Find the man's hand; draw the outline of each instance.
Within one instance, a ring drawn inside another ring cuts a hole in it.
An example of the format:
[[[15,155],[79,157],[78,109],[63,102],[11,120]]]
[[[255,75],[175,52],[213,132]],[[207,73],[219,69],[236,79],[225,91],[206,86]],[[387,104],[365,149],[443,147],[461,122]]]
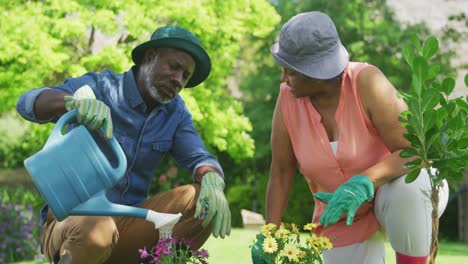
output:
[[[196,205],[196,211],[194,217],[196,218],[205,215],[202,225],[205,228],[213,219],[212,228],[212,232],[215,237],[221,236],[223,239],[226,235],[230,235],[231,227],[231,215],[228,203],[223,192],[225,184],[221,176],[214,172],[210,171],[203,176],[201,183],[201,190]]]
[[[84,86],[75,92],[74,96],[66,96],[64,97],[66,109],[69,111],[73,109],[77,109],[77,119],[78,123],[85,125],[88,129],[95,130],[102,136],[107,139],[111,139],[112,137],[113,129],[110,111],[109,107],[104,103],[94,98],[94,95],[89,87],[90,86]],[[100,129],[102,126],[103,130]]]
[[[347,225],[351,225],[353,221],[356,212],[363,203],[371,200],[374,195],[374,189],[373,184],[369,178],[363,175],[359,174],[351,178],[339,187],[337,189],[334,193],[329,193],[321,192],[314,194],[316,198],[328,204],[323,214],[320,219],[320,222],[326,227],[337,222],[345,212],[347,215]]]

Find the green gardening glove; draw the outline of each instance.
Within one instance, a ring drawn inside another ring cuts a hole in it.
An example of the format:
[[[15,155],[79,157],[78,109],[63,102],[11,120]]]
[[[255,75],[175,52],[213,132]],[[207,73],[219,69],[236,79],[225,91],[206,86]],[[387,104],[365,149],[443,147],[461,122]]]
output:
[[[369,178],[361,174],[357,175],[352,177],[346,182],[339,186],[334,193],[321,192],[314,194],[315,197],[323,202],[328,204],[320,219],[320,223],[326,227],[337,222],[344,213],[348,214],[346,224],[351,226],[356,212],[363,203],[372,200],[374,195],[374,188],[373,184]]]
[[[66,109],[69,111],[73,109],[77,109],[77,119],[78,123],[85,125],[88,129],[95,130],[102,136],[107,139],[111,139],[112,137],[113,129],[110,111],[109,107],[104,103],[94,98],[81,97],[73,95],[75,96],[66,96],[64,97]],[[101,130],[100,128],[104,128]]]
[[[196,209],[194,217],[197,218],[203,219],[202,226],[205,227],[213,220],[212,225],[212,232],[215,237],[221,236],[223,239],[226,235],[230,235],[231,227],[231,215],[228,203],[223,192],[225,184],[221,176],[214,172],[208,172],[203,176],[201,184],[201,190],[196,205]]]

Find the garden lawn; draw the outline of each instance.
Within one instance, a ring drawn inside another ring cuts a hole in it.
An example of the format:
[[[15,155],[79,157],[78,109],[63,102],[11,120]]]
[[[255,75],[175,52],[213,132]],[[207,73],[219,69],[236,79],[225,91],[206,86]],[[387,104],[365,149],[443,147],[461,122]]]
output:
[[[211,237],[203,247],[205,249],[210,253],[209,263],[216,264],[247,264],[251,263],[250,254],[250,246],[259,230],[235,228],[232,231],[230,236],[223,239]],[[437,264],[468,264],[468,245],[459,243],[447,242],[441,241],[437,259]],[[395,258],[394,253],[389,243],[386,243],[386,263],[391,264],[395,264]],[[26,261],[24,262],[18,262],[15,264],[33,264],[33,261]]]
[[[256,235],[261,230],[243,229],[236,228],[232,230],[231,235],[223,240],[223,239],[211,237],[203,247],[205,249],[210,253],[209,263],[218,264],[247,264],[251,263],[250,252],[250,246]],[[447,242],[440,241],[440,246],[437,259],[437,264],[468,264],[468,245],[459,243]],[[386,263],[391,264],[395,264],[395,255],[389,243],[386,243]]]

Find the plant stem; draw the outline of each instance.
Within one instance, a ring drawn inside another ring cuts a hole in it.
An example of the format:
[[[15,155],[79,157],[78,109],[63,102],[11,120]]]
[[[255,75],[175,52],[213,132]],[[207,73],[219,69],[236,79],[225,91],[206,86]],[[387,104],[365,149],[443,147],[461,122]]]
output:
[[[435,264],[435,260],[438,252],[438,247],[439,243],[438,240],[439,218],[438,214],[439,194],[439,185],[432,185],[432,191],[431,195],[432,205],[432,237],[431,242],[430,253],[429,264]],[[432,178],[431,181],[432,183]]]

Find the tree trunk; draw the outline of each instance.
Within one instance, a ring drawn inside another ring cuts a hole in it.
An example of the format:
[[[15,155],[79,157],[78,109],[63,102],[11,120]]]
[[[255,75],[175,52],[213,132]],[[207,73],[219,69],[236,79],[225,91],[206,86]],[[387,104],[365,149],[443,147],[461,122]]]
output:
[[[465,176],[460,186],[463,190],[458,197],[458,229],[459,239],[461,242],[468,243],[468,169],[465,169]]]
[[[435,262],[438,252],[439,243],[438,239],[439,229],[439,218],[438,214],[439,194],[439,186],[435,186],[433,185],[431,196],[432,204],[433,208],[432,211],[432,239],[431,243],[429,260],[429,264],[435,264]]]

